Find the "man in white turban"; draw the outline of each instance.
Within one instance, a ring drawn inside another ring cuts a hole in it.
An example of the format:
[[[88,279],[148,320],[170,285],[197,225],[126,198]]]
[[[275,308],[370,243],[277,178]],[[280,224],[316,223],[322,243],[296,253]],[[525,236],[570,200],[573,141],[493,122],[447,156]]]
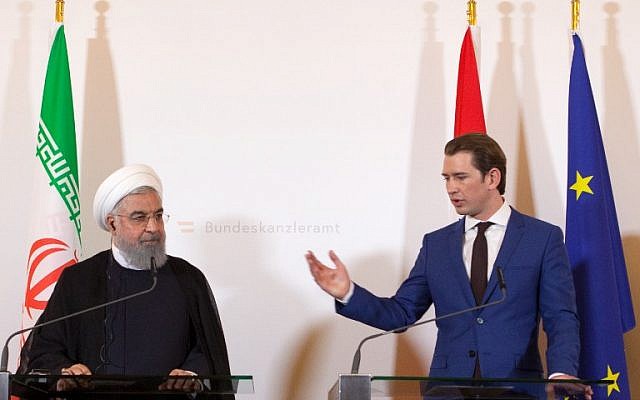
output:
[[[44,322],[93,306],[143,291],[151,286],[152,278],[149,270],[153,262],[157,267],[157,287],[147,294],[67,320],[34,330],[23,347],[19,372],[26,373],[35,369],[48,371],[52,374],[75,375],[106,374],[126,375],[230,375],[227,349],[215,301],[205,277],[197,268],[180,258],[169,256],[165,253],[165,235],[164,224],[168,219],[162,205],[162,184],[154,169],[144,165],[130,165],[117,170],[102,183],[96,192],[93,209],[97,225],[111,234],[111,248],[64,270],[39,321]],[[190,391],[197,387],[184,380],[170,380],[163,388]]]
[[[164,221],[167,217],[162,208],[162,183],[153,169],[145,165],[138,164],[123,167],[112,174],[101,184],[96,193],[93,206],[94,217],[99,227],[112,234],[112,249],[115,259],[123,266],[131,266],[138,269],[149,269],[151,257],[158,265],[162,265],[166,262]],[[147,210],[137,209],[129,216],[123,211],[132,200],[139,204],[144,204]],[[128,229],[131,224],[135,228],[146,228],[132,231]],[[129,224],[121,223],[122,218],[128,220]]]

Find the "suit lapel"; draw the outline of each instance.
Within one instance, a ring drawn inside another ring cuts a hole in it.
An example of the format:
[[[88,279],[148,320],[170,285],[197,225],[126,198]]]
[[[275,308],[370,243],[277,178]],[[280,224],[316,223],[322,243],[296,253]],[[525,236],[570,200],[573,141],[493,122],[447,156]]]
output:
[[[462,254],[463,248],[463,240],[464,234],[465,218],[461,218],[452,228],[449,233],[449,249],[450,259],[453,260],[452,265],[453,272],[457,281],[460,283],[462,292],[465,298],[466,303],[471,306],[475,305],[475,299],[471,287],[469,277],[467,273]]]
[[[502,268],[504,271],[508,266],[509,260],[517,247],[525,231],[525,224],[521,214],[512,208],[511,213],[503,241],[494,264],[493,270],[483,299],[483,303],[486,303],[496,289],[498,284],[497,272],[497,268]]]

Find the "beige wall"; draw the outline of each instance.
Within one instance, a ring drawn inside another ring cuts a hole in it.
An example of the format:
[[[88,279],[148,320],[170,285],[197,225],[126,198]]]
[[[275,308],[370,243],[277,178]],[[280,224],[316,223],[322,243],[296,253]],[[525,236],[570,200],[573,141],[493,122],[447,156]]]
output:
[[[233,372],[255,375],[257,399],[304,399],[324,397],[337,372],[347,371],[356,341],[374,330],[334,316],[332,303],[311,281],[302,256],[308,248],[323,254],[334,248],[351,268],[353,278],[380,294],[391,294],[413,263],[422,234],[454,220],[440,180],[441,148],[452,132],[458,55],[465,26],[465,1],[383,0],[271,1],[192,0],[187,2],[149,0],[67,1],[66,28],[73,84],[81,170],[85,256],[107,246],[109,240],[94,227],[90,214],[92,194],[105,174],[124,163],[142,162],[154,165],[166,184],[165,208],[174,216],[168,227],[170,252],[187,258],[206,272],[217,296],[229,344]],[[478,1],[478,17],[482,29],[481,78],[488,128],[509,154],[508,198],[519,208],[563,227],[566,177],[567,90],[571,50],[569,1],[493,1]],[[0,283],[0,332],[4,335],[18,327],[24,280],[26,219],[29,211],[31,164],[54,0],[5,0],[0,3],[0,162],[3,172],[0,206],[4,266]],[[640,196],[636,170],[640,163],[640,134],[637,123],[640,88],[640,33],[636,27],[640,2],[583,1],[582,35],[606,146],[636,307],[640,304],[640,217],[635,202]],[[427,327],[399,338],[388,338],[365,348],[362,370],[377,374],[424,373],[431,356],[435,330]],[[640,336],[637,329],[626,336],[634,391],[640,394]],[[325,232],[267,233],[270,225],[324,226]],[[264,233],[218,232],[238,225],[266,225]],[[194,232],[185,232],[177,222],[193,222]]]

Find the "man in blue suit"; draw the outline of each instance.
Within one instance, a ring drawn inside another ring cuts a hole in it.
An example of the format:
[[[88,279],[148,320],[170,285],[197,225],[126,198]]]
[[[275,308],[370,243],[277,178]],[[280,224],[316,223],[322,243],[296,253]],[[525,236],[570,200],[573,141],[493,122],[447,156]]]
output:
[[[541,318],[548,338],[547,364],[551,379],[576,379],[580,346],[579,327],[572,276],[560,228],[520,213],[510,207],[504,198],[506,171],[506,159],[499,145],[487,135],[469,134],[453,139],[446,145],[442,176],[452,205],[463,218],[450,225],[425,235],[415,265],[394,296],[386,298],[376,296],[350,280],[347,269],[332,250],[329,255],[335,267],[331,268],[321,263],[310,250],[306,255],[311,273],[320,287],[336,299],[336,309],[339,314],[383,330],[390,330],[414,323],[434,304],[436,317],[500,299],[501,295],[498,285],[497,268],[502,269],[509,294],[502,304],[439,321],[437,341],[430,369],[430,377],[539,378],[543,372],[538,349],[538,329]],[[581,387],[587,399],[591,399],[591,388]]]

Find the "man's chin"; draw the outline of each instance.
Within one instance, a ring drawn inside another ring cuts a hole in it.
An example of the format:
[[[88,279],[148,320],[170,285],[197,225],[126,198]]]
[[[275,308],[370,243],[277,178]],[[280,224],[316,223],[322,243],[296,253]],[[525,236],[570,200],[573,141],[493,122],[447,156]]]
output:
[[[457,214],[462,215],[466,215],[468,214],[468,210],[465,207],[461,206],[454,206],[454,208]]]

